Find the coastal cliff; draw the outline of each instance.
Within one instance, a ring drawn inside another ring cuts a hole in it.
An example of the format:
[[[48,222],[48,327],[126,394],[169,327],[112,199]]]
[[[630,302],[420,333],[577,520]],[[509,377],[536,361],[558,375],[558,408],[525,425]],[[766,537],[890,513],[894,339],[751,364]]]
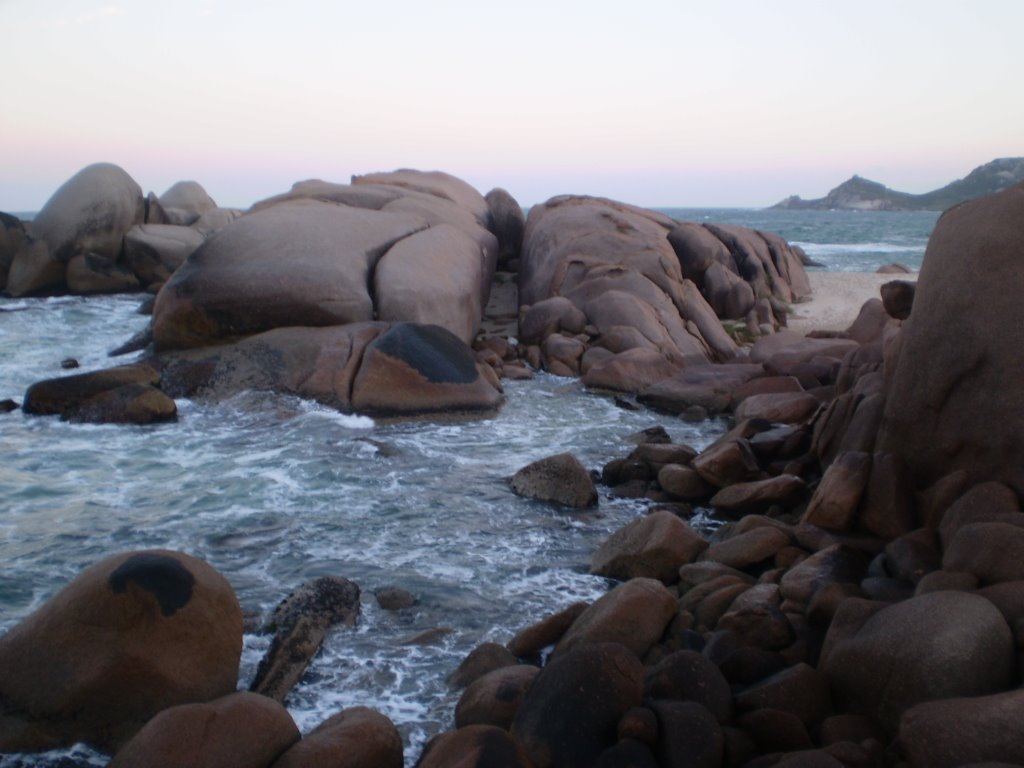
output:
[[[976,168],[965,177],[933,191],[917,195],[893,190],[880,183],[855,175],[832,190],[823,198],[805,200],[798,196],[791,196],[773,206],[779,209],[818,210],[940,211],[962,202],[998,192],[1024,180],[1024,157],[997,159]]]

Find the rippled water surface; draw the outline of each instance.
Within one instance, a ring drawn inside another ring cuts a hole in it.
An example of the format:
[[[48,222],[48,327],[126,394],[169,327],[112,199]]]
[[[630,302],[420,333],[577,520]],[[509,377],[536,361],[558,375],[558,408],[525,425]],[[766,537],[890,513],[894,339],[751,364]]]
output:
[[[263,616],[296,585],[320,575],[342,575],[363,589],[363,617],[357,629],[336,631],[287,704],[303,731],[342,707],[360,704],[378,709],[396,721],[407,740],[410,761],[428,736],[451,725],[456,698],[444,680],[471,648],[486,640],[506,641],[518,628],[577,599],[592,599],[607,589],[605,581],[587,574],[590,554],[611,531],[644,511],[640,504],[603,498],[597,512],[572,513],[514,496],[506,478],[532,459],[571,450],[592,470],[630,450],[623,437],[658,422],[657,416],[620,409],[608,398],[586,394],[571,380],[542,376],[534,381],[507,384],[507,403],[496,418],[464,422],[379,424],[291,398],[249,393],[215,405],[180,400],[178,423],[151,427],[81,425],[15,413],[1,417],[5,461],[0,466],[0,629],[9,628],[93,561],[122,550],[153,547],[180,549],[206,559],[228,577],[247,613]],[[135,313],[138,298],[120,298],[0,301],[0,397],[18,398],[32,381],[61,374],[60,360],[75,356],[86,370],[111,364],[104,354],[147,323]],[[398,585],[417,596],[417,607],[397,614],[378,609],[371,592],[385,585]],[[675,439],[700,447],[722,428],[718,422],[695,426],[669,419],[664,422]],[[247,634],[241,682],[247,685],[268,639]],[[446,629],[436,644],[407,646],[404,641],[424,630]],[[366,437],[387,446],[387,457]]]

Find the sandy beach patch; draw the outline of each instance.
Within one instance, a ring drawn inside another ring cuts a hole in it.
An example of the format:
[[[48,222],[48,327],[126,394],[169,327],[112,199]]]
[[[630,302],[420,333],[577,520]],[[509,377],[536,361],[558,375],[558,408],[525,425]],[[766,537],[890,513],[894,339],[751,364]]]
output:
[[[842,331],[847,329],[856,318],[863,304],[871,298],[880,298],[879,288],[884,284],[896,279],[916,282],[918,274],[886,274],[853,272],[807,271],[813,293],[811,300],[792,305],[793,312],[788,319],[789,328],[804,334],[817,330],[826,331]]]

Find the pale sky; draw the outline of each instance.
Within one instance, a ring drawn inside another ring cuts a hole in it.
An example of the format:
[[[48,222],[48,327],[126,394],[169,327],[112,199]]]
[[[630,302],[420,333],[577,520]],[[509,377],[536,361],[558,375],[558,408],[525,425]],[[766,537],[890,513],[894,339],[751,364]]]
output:
[[[791,194],[816,198],[855,173],[904,191],[923,192],[942,185],[997,157],[1024,155],[1024,102],[1019,81],[1024,70],[1024,3],[1019,0],[859,0],[841,3],[822,0],[636,0],[612,3],[599,0],[429,0],[346,1],[182,0],[166,4],[137,0],[0,0],[0,71],[5,75],[0,110],[0,210],[36,210],[72,173],[97,160],[118,163],[147,191],[163,192],[177,180],[197,179],[221,205],[244,207],[308,177],[345,182],[353,174],[407,167],[446,170],[484,191],[503,185],[525,206],[567,192],[603,195],[650,206],[767,206]]]

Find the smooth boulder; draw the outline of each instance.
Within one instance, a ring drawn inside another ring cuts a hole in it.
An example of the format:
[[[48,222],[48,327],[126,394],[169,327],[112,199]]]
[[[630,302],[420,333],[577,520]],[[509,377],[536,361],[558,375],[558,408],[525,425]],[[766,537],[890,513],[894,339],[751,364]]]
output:
[[[299,326],[326,326],[373,320],[372,274],[380,257],[399,240],[427,227],[427,223],[418,216],[359,209],[311,200],[295,200],[272,206],[242,217],[222,229],[188,257],[157,296],[153,320],[154,341],[158,349],[176,349],[203,346],[280,327]]]
[[[41,751],[82,741],[112,750],[130,738],[154,714],[173,705],[212,700],[235,691],[242,645],[242,612],[229,582],[207,563],[180,552],[149,550],[115,555],[87,568],[70,584],[0,638],[0,730],[0,751]]]
[[[542,501],[548,501],[572,508],[586,508],[595,506],[598,501],[597,492],[592,479],[584,466],[569,452],[537,460],[517,471],[510,481],[512,489],[517,495]]]
[[[278,703],[257,694],[238,692],[208,703],[183,704],[163,710],[145,725],[115,756],[108,768],[218,768],[229,765],[238,768],[266,768],[300,738],[299,731],[288,712]]]
[[[889,606],[871,615],[859,628],[842,623],[843,606],[833,623],[820,667],[830,680],[837,703],[846,710],[875,718],[892,735],[898,730],[900,718],[907,709],[922,702],[952,697],[985,695],[1005,690],[1014,684],[1016,665],[1013,636],[998,608],[980,596],[958,592],[932,592]]]
[[[1024,290],[1024,272],[1020,268],[1024,238],[1024,184],[952,207],[941,216],[929,240],[913,300],[913,311],[904,324],[892,372],[882,429],[878,441],[879,449],[904,458],[920,488],[955,470],[965,470],[973,482],[1000,480],[1024,495],[1024,388],[1008,385],[1024,368],[1024,328],[1019,322],[1019,296]]]

